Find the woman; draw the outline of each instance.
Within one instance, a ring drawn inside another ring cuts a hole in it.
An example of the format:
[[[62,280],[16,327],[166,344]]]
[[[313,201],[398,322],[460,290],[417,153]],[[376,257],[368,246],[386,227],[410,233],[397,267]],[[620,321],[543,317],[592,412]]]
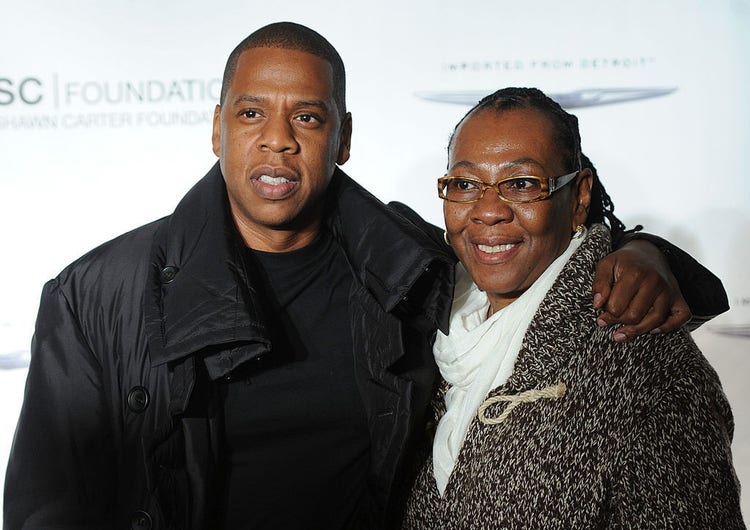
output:
[[[589,288],[596,262],[610,250],[611,238],[605,219],[617,230],[622,230],[593,167],[581,153],[577,120],[536,89],[509,88],[486,97],[459,122],[449,145],[449,176],[439,179],[439,195],[443,199],[447,238],[460,260],[449,335],[439,335],[433,351],[445,381],[435,400],[437,426],[431,456],[420,473],[408,504],[404,528],[532,528],[546,529],[644,527],[665,528],[744,528],[739,507],[739,487],[731,464],[730,443],[733,427],[731,412],[716,375],[685,330],[664,334],[644,335],[627,344],[612,342],[610,329],[597,328]]]

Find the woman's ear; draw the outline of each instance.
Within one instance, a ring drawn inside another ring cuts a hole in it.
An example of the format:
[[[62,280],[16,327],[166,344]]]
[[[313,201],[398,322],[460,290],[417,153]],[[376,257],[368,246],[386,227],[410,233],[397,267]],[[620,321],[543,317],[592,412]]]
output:
[[[575,202],[573,216],[573,222],[572,231],[575,231],[577,226],[585,224],[588,217],[591,201],[591,192],[593,184],[593,175],[589,167],[580,171],[574,183],[575,189]]]

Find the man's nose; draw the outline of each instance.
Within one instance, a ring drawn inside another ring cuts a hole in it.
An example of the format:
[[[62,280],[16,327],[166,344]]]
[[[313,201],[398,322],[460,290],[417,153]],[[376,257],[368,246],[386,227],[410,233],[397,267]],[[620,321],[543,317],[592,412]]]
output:
[[[298,151],[299,147],[293,126],[287,119],[279,117],[269,117],[263,127],[258,142],[258,147],[262,150],[267,149],[277,153],[294,153]]]

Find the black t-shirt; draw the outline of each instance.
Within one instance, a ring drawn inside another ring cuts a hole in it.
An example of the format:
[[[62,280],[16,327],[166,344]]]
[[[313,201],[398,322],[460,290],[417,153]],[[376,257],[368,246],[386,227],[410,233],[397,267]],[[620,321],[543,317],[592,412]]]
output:
[[[270,253],[248,250],[247,258],[264,278],[255,284],[267,286],[265,294],[271,327],[272,351],[259,361],[251,361],[222,385],[226,431],[224,453],[225,529],[325,529],[350,528],[354,514],[364,501],[369,460],[369,433],[364,409],[354,376],[354,361],[348,303],[353,275],[342,250],[329,234],[323,233],[307,247],[287,253]]]

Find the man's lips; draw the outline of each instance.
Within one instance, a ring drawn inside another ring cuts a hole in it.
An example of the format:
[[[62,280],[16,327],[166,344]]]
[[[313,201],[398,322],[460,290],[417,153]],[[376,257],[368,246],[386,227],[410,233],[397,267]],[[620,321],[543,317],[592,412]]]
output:
[[[299,178],[296,173],[289,169],[284,167],[278,167],[264,166],[255,169],[250,175],[250,182],[255,192],[262,198],[272,200],[278,200],[283,199],[292,194],[299,184]]]

